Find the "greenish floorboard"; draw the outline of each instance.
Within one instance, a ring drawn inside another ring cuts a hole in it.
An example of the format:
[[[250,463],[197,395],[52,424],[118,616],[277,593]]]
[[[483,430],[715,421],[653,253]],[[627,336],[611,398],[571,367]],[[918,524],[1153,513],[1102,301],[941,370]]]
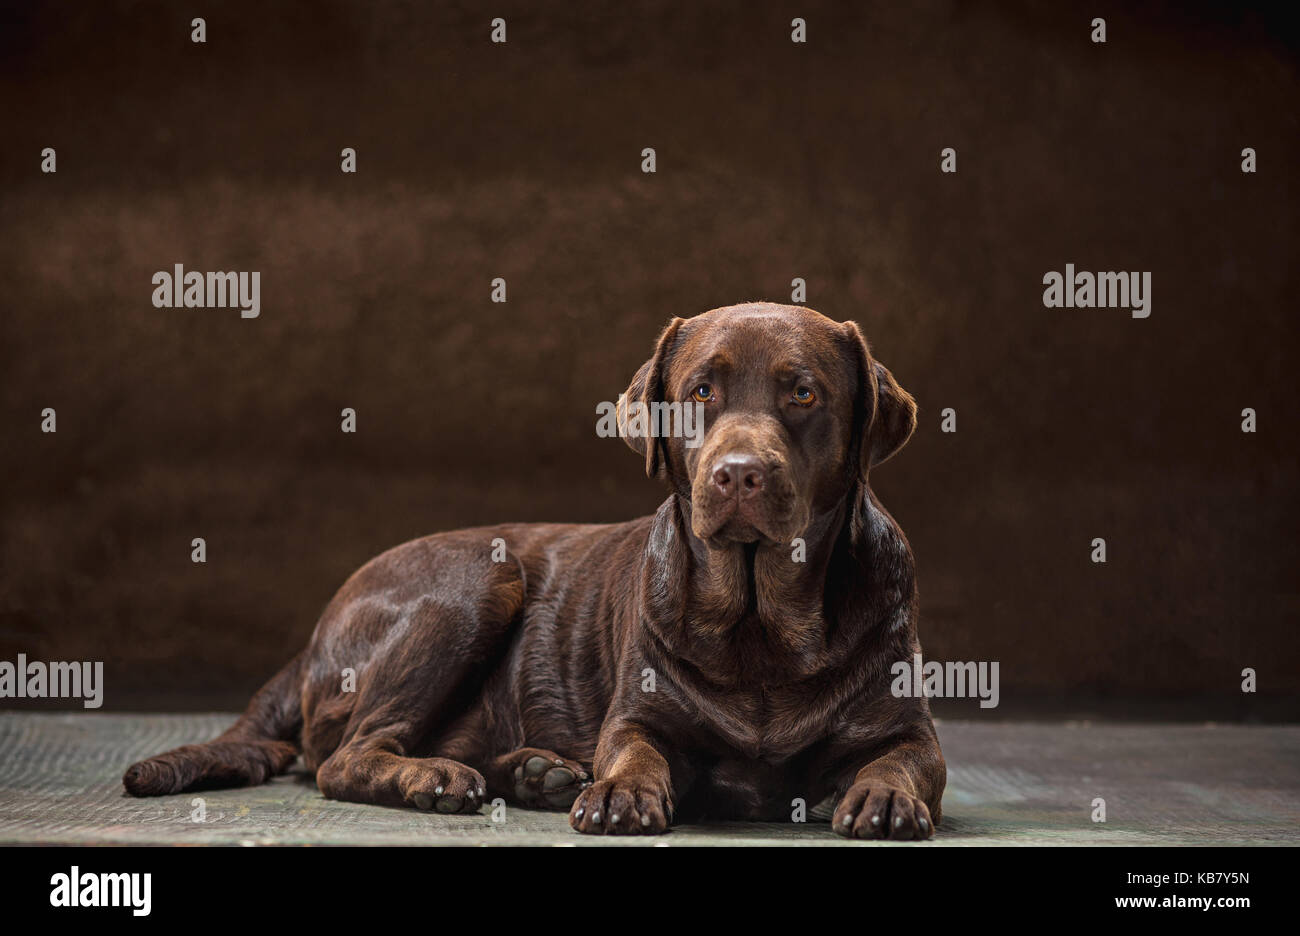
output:
[[[1300,844],[1300,726],[1272,726],[944,721],[938,729],[950,772],[942,826],[929,847],[963,845],[1117,845]],[[231,715],[38,714],[0,711],[0,843],[45,844],[579,845],[584,846],[789,845],[878,847],[878,843],[847,843],[832,834],[826,821],[681,826],[665,837],[593,838],[570,832],[564,814],[510,808],[500,823],[489,813],[456,817],[326,801],[305,774],[291,774],[260,787],[140,800],[123,795],[119,776],[130,762],[181,744],[210,739],[234,719]],[[1104,798],[1107,822],[1092,822],[1093,800]],[[195,795],[205,799],[206,822],[192,821]]]

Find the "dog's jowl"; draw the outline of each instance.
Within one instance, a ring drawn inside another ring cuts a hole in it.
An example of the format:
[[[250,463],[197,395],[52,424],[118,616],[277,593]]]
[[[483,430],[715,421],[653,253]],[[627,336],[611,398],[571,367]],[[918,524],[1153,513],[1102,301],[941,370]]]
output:
[[[611,525],[519,524],[444,533],[409,542],[371,560],[348,580],[324,611],[309,645],[254,697],[244,715],[216,741],[179,748],[129,767],[125,789],[139,796],[264,782],[302,756],[325,797],[466,813],[497,795],[522,806],[568,810],[571,826],[582,833],[660,833],[681,819],[789,819],[796,798],[812,805],[834,795],[833,831],[856,838],[925,839],[938,823],[946,770],[925,698],[891,694],[890,663],[919,653],[913,557],[902,531],[869,489],[869,472],[903,447],[916,426],[916,404],[871,353],[858,327],[799,307],[749,303],[670,322],[623,396],[617,417],[626,422],[629,404],[700,404],[703,436],[621,433],[670,493],[653,516]]]

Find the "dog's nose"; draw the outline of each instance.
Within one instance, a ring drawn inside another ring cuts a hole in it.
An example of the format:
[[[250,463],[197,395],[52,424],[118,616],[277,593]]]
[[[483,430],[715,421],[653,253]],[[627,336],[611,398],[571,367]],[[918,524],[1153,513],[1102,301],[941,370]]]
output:
[[[765,473],[762,462],[757,457],[750,455],[726,455],[714,463],[712,479],[715,486],[723,495],[730,497],[737,496],[742,499],[753,496],[760,492],[765,482]]]

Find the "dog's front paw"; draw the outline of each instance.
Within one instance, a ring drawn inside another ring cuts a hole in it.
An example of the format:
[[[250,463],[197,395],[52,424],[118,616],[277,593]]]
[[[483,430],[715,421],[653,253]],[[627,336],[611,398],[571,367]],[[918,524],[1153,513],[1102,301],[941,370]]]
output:
[[[934,825],[929,810],[923,801],[905,792],[881,783],[870,781],[861,781],[853,785],[843,797],[834,812],[832,820],[834,832],[842,836],[861,839],[921,840],[933,837]]]
[[[655,834],[665,832],[671,821],[672,809],[669,796],[654,782],[639,782],[635,778],[626,780],[597,780],[579,794],[570,811],[570,824],[576,831],[592,834]]]

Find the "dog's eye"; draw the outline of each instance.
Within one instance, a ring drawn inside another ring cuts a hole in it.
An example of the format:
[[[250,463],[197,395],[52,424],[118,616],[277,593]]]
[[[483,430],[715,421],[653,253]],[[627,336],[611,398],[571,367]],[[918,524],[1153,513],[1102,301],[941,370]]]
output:
[[[807,407],[812,405],[817,399],[816,393],[811,389],[807,387],[798,387],[794,392],[792,396],[792,401],[800,406]]]
[[[692,393],[692,397],[695,401],[703,403],[711,401],[714,397],[714,391],[711,385],[706,383],[697,386]]]

